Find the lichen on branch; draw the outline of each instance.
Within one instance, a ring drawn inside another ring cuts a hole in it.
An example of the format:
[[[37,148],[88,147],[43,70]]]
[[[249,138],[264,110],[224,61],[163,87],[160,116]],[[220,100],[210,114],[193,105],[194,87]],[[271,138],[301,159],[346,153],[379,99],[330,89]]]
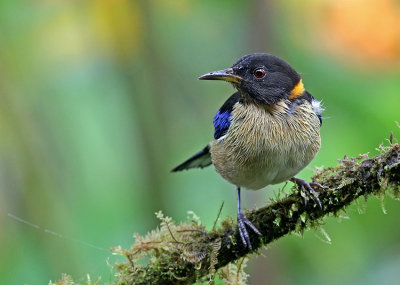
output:
[[[188,221],[177,224],[170,218],[164,216],[161,212],[156,215],[161,221],[160,228],[152,231],[143,237],[136,235],[136,241],[130,249],[114,248],[114,253],[125,256],[128,261],[117,266],[117,284],[188,284],[205,281],[212,283],[215,277],[225,280],[226,284],[243,284],[247,277],[243,270],[246,256],[251,252],[241,244],[238,229],[231,217],[223,221],[219,228],[208,231],[201,223],[198,217],[192,214]],[[399,198],[400,172],[400,148],[398,144],[390,142],[390,146],[379,146],[380,155],[370,158],[366,154],[353,158],[344,158],[340,160],[338,166],[321,169],[312,177],[313,181],[323,185],[328,189],[319,192],[318,196],[322,204],[322,209],[310,199],[306,205],[302,197],[297,190],[265,207],[247,212],[247,217],[262,233],[261,238],[250,230],[250,238],[253,248],[253,252],[286,235],[295,232],[303,232],[306,228],[316,227],[321,224],[323,217],[336,214],[361,196],[367,197],[371,195],[384,195],[389,188],[395,198]]]

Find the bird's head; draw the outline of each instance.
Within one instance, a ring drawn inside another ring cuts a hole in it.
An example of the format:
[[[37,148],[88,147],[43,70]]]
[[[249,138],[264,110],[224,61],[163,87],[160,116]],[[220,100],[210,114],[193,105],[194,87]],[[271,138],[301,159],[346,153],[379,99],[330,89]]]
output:
[[[212,72],[205,74],[199,77],[200,80],[221,80],[231,82],[243,96],[247,97],[260,104],[273,104],[283,99],[294,99],[302,95],[305,90],[301,80],[301,76],[285,61],[273,55],[262,53],[257,53],[249,55],[243,56],[230,68]]]

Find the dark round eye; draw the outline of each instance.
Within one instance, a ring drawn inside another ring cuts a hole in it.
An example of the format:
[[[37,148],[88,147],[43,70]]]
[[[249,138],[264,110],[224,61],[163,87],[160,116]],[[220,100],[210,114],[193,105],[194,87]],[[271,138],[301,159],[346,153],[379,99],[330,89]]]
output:
[[[259,68],[254,71],[254,76],[258,78],[262,78],[264,77],[266,73],[264,69],[263,68]]]

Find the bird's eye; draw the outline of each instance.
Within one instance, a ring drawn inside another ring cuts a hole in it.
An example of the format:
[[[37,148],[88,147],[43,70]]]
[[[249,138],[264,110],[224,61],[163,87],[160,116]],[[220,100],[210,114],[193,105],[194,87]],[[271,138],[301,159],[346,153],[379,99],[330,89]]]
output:
[[[254,76],[258,78],[262,78],[264,77],[266,73],[264,69],[263,68],[259,68],[254,71]]]

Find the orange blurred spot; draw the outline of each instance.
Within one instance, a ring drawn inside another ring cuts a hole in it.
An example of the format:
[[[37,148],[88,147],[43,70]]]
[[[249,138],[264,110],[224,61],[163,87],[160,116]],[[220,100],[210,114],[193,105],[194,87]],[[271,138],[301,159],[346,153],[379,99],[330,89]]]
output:
[[[331,1],[320,4],[316,4],[320,9],[314,11],[314,16],[317,16],[319,25],[314,26],[318,33],[318,36],[322,38],[324,47],[335,53],[343,53],[360,60],[373,61],[377,63],[386,63],[396,60],[400,60],[400,3],[395,0],[349,0],[345,1]]]

